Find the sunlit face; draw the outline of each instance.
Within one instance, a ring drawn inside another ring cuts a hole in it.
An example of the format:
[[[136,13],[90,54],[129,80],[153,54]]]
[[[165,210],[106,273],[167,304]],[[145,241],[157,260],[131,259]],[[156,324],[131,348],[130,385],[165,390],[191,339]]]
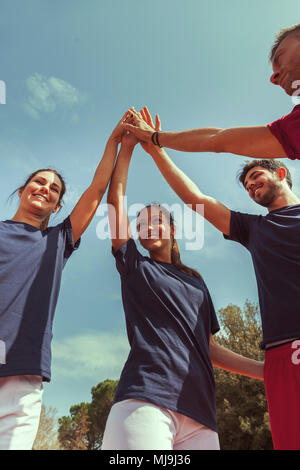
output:
[[[265,207],[269,207],[276,198],[280,189],[281,185],[280,179],[278,177],[276,172],[274,173],[262,167],[258,166],[249,170],[245,177],[244,186],[248,193],[251,199],[252,199],[257,203]]]
[[[56,211],[60,208],[59,201],[60,195],[62,188],[62,184],[59,177],[55,173],[48,171],[41,171],[35,175],[23,189],[19,191],[20,203],[24,209],[33,210],[46,215]]]
[[[137,228],[140,242],[145,249],[150,250],[155,250],[163,248],[170,244],[171,235],[174,235],[174,227],[171,226],[167,216],[156,206],[151,206],[151,207],[143,209],[140,213],[138,217],[137,224]]]
[[[270,81],[274,84],[282,87],[288,95],[292,95],[300,86],[300,37],[292,34],[286,37],[280,44],[277,49],[272,62],[273,72],[272,76],[270,77]]]

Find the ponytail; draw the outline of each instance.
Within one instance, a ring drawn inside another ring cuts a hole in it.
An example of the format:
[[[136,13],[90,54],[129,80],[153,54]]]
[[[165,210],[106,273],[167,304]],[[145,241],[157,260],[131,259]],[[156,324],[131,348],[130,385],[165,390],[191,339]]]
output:
[[[42,231],[47,229],[50,218],[50,214],[46,219],[44,219],[40,227],[41,232]]]
[[[185,265],[181,262],[180,254],[177,240],[172,236],[171,237],[171,263],[179,270],[189,275],[202,279],[202,276],[195,270]]]

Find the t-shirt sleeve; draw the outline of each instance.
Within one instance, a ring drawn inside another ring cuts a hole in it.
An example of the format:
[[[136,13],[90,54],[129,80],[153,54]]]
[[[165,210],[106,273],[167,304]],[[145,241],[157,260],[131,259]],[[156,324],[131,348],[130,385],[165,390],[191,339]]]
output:
[[[271,123],[268,124],[268,128],[277,139],[280,143],[284,149],[287,157],[293,160],[300,159],[300,108],[298,109],[294,109],[291,113],[280,118]]]
[[[135,241],[130,237],[116,252],[112,247],[112,253],[116,260],[116,266],[118,270],[121,275],[127,274],[134,269],[136,269],[138,265],[144,258],[138,250]]]
[[[63,221],[62,226],[62,230],[64,235],[65,245],[64,256],[65,260],[67,260],[75,250],[79,247],[81,239],[78,239],[74,244],[72,226],[71,224],[70,217],[68,217]]]
[[[238,242],[248,248],[250,233],[251,229],[251,225],[253,221],[256,216],[233,211],[231,211],[230,226],[230,234],[228,235],[223,234],[224,238],[230,240]]]
[[[208,303],[210,312],[211,326],[211,334],[213,334],[213,335],[219,331],[220,329],[219,323],[217,317],[215,310],[210,294],[208,290],[207,291]]]

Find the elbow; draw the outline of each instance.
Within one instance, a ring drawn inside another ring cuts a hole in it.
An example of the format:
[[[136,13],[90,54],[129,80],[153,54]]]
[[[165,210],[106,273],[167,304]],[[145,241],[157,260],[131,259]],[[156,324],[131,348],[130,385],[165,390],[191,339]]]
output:
[[[113,205],[114,207],[117,203],[118,198],[116,196],[112,191],[108,191],[107,198],[107,204],[109,205]]]
[[[119,193],[120,192],[114,190],[113,188],[109,188],[109,190],[107,194],[107,204],[116,207],[122,202],[124,197],[123,194]]]
[[[113,204],[117,199],[117,189],[115,185],[111,182],[108,188],[107,195],[107,203],[109,203]]]
[[[224,138],[224,129],[218,129],[214,135],[210,136],[208,144],[209,150],[215,153],[225,153],[227,152],[225,143]]]

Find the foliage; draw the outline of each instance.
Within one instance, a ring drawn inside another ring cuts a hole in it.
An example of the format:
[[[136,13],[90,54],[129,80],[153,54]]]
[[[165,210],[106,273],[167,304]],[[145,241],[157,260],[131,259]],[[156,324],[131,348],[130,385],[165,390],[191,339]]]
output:
[[[70,417],[65,416],[59,419],[59,440],[64,449],[69,450],[99,450],[101,447],[103,435],[107,418],[110,410],[118,381],[105,380],[92,388],[92,399],[91,403],[81,403],[70,408]]]
[[[42,405],[39,426],[36,438],[33,445],[33,450],[60,450],[60,444],[58,440],[57,425],[57,420],[56,416],[57,410],[51,407],[47,409],[44,405]]]
[[[264,385],[262,381],[230,373],[215,367],[217,417],[221,450],[267,450],[273,448],[269,424],[269,420]],[[218,344],[244,356],[263,361],[264,353],[258,347],[262,334],[260,324],[260,317],[257,305],[246,301],[243,311],[237,306],[231,305],[219,310],[219,320],[221,331],[215,339]]]

